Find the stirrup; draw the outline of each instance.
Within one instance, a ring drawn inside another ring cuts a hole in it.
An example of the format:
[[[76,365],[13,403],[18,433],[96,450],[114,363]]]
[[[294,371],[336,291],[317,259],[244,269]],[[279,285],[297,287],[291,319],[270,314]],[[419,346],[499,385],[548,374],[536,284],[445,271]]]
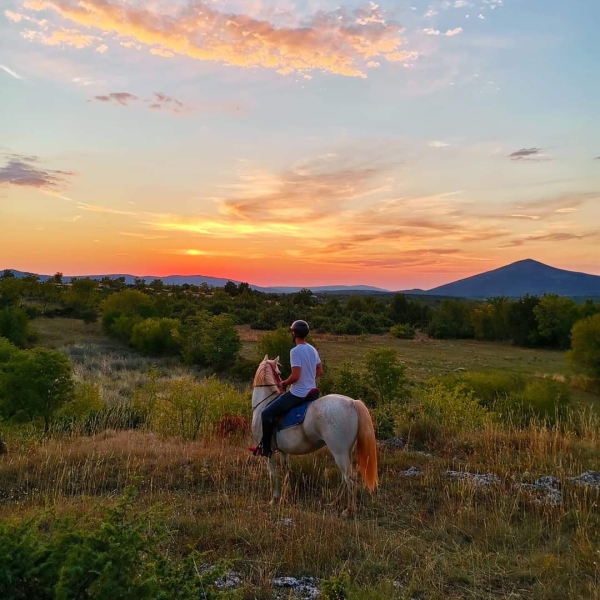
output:
[[[254,456],[259,456],[270,457],[272,454],[272,452],[268,454],[264,453],[262,448],[261,446],[257,446],[255,447],[249,447],[248,450],[252,452]]]

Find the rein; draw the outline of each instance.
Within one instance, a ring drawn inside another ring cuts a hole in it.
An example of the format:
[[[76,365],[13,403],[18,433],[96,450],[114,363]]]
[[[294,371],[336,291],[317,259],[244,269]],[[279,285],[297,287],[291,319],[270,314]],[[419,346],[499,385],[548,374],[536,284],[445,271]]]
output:
[[[271,383],[254,385],[253,388],[262,387],[270,387],[277,386],[277,389],[258,403],[257,405],[252,408],[252,413],[262,404],[271,398],[275,395],[280,393],[278,385],[282,382],[281,378],[271,363],[267,363],[270,367],[274,376],[278,383]]]

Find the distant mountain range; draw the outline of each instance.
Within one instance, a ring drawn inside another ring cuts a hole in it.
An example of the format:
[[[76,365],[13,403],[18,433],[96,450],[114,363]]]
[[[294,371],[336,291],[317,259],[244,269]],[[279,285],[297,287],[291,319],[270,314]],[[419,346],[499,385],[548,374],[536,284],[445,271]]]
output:
[[[172,275],[163,277],[151,275],[146,275],[138,278],[144,280],[147,284],[156,279],[162,280],[165,285],[178,285],[189,284],[198,286],[205,283],[211,287],[223,287],[229,280],[239,285],[240,281],[221,278],[210,277],[201,275]],[[372,286],[360,285],[335,285],[331,286],[318,286],[309,288],[315,293],[322,292],[346,292],[350,291],[373,292],[389,292],[389,290]],[[123,277],[127,285],[132,285],[138,277],[134,275],[128,274],[103,274],[100,275],[63,276],[63,282],[69,282],[73,277],[80,278],[87,278],[100,280],[106,277],[111,279],[115,279]],[[251,289],[267,293],[295,293],[305,288],[301,286],[265,287],[250,285]],[[8,269],[18,278],[22,278],[30,273],[12,269]],[[41,281],[45,281],[53,276],[50,275],[38,275]]]
[[[531,259],[526,259],[486,272],[427,290],[414,289],[401,291],[408,295],[420,295],[471,298],[484,298],[496,296],[521,297],[527,295],[542,295],[546,293],[554,293],[565,296],[600,296],[600,276],[558,269]],[[161,279],[166,285],[199,284],[205,283],[212,287],[221,287],[231,280],[197,275],[192,276],[172,275],[167,277],[149,276],[140,277],[148,283],[155,279]],[[334,285],[332,286],[318,286],[309,288],[315,293],[334,292],[388,293],[392,291],[372,286],[358,285]],[[251,285],[252,289],[268,293],[295,293],[303,287],[263,287]],[[136,277],[129,274],[88,275],[87,277],[95,279],[124,277],[127,284],[133,284]],[[11,270],[16,277],[22,277],[28,274],[20,271]],[[49,279],[50,275],[39,275],[42,281]],[[64,276],[63,281],[69,282],[72,277]]]

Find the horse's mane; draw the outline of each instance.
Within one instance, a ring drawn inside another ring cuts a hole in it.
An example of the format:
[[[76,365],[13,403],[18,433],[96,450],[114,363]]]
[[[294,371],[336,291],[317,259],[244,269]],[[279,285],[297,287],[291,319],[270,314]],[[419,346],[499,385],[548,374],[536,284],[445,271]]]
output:
[[[254,377],[253,386],[264,385],[262,386],[271,385],[276,386],[278,385],[275,374],[274,370],[275,366],[274,367],[273,362],[275,361],[263,360],[260,364]]]

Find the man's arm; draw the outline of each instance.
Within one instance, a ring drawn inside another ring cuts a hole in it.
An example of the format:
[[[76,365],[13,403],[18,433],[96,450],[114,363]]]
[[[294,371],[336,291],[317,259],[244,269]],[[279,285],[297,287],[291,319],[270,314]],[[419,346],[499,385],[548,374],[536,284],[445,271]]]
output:
[[[300,377],[301,371],[301,367],[297,366],[295,367],[291,367],[291,373],[289,377],[281,382],[282,387],[283,386],[287,386],[292,384],[298,381]]]
[[[316,366],[316,373],[315,377],[317,378],[321,376],[323,373],[323,366],[321,362],[319,362]]]

